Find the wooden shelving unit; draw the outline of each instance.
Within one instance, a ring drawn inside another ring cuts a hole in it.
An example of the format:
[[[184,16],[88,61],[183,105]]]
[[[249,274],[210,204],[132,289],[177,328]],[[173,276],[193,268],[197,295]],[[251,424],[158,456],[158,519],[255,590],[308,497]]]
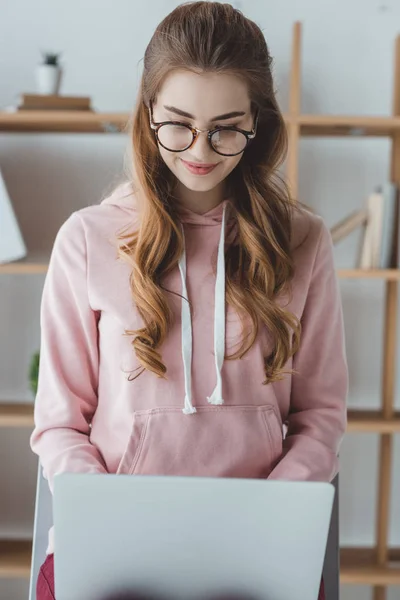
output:
[[[26,259],[9,263],[0,264],[0,274],[46,274],[48,267],[48,257],[37,257],[31,256]],[[338,275],[340,278],[353,279],[376,279],[397,281],[400,280],[400,269],[338,269]]]
[[[0,542],[0,578],[25,578],[29,577],[30,573],[31,559],[32,541],[28,540],[4,540]]]
[[[391,549],[388,554],[388,563],[384,565],[378,565],[376,559],[376,550],[373,548],[342,548],[340,556],[341,570],[341,583],[347,584],[368,585],[375,586],[400,585],[400,570],[398,566],[400,562],[400,549]]]
[[[7,403],[3,402],[0,405],[0,428],[8,427],[24,427],[33,428],[34,424],[33,413],[33,403],[23,403],[11,402]]]
[[[381,279],[385,288],[385,294],[381,404],[380,410],[375,412],[365,411],[349,411],[349,432],[374,432],[380,435],[378,502],[376,516],[376,524],[375,547],[371,549],[341,549],[341,579],[342,583],[372,585],[374,600],[386,600],[386,586],[400,583],[400,552],[388,549],[388,540],[393,434],[399,432],[399,415],[394,412],[394,398],[397,345],[396,341],[398,284],[400,271],[396,269],[376,270],[343,269],[338,271],[341,278],[358,278]],[[302,136],[387,136],[392,142],[390,179],[400,185],[400,35],[396,40],[395,47],[393,115],[385,117],[305,115],[301,115],[301,23],[295,23],[293,34],[291,78],[290,83],[289,114],[286,119],[289,133],[289,151],[287,163],[287,174],[293,197],[298,198],[298,175],[299,143]]]
[[[302,136],[319,136],[323,137],[342,136],[354,136],[358,137],[362,136],[385,137],[391,136],[397,132],[400,132],[400,117],[380,116],[382,117],[363,116],[303,115],[299,115],[298,122]]]
[[[116,133],[125,131],[129,124],[130,115],[123,113],[101,113],[89,111],[30,111],[8,112],[0,112],[0,131],[12,133],[108,133]]]
[[[31,255],[24,259],[9,263],[0,264],[0,274],[11,274],[15,275],[30,274],[46,274],[48,267],[49,256],[39,256]]]
[[[392,418],[386,418],[383,411],[353,410],[348,410],[348,423],[347,432],[374,433],[384,434],[400,433],[400,412],[395,412]]]
[[[400,412],[394,412],[394,381],[396,354],[397,289],[400,278],[400,269],[376,270],[338,269],[339,278],[380,280],[386,290],[385,315],[382,401],[380,410],[370,411],[348,411],[348,433],[377,433],[380,437],[380,444],[378,505],[376,517],[376,544],[374,548],[341,548],[341,582],[347,584],[366,584],[374,587],[374,600],[385,600],[387,585],[400,585],[400,549],[388,549],[388,523],[390,492],[390,474],[392,458],[392,435],[400,432]],[[343,136],[386,137],[392,139],[392,158],[391,179],[400,184],[400,37],[396,39],[394,87],[395,92],[393,116],[361,116],[305,115],[301,113],[301,23],[295,23],[293,32],[292,61],[290,85],[289,112],[285,116],[289,137],[289,147],[287,163],[287,177],[294,197],[298,197],[299,142],[302,136],[327,137]],[[122,113],[51,112],[34,111],[23,113],[0,113],[0,133],[110,133],[127,132],[130,115]],[[0,577],[29,577],[31,541],[2,541],[0,545]],[[0,427],[33,427],[33,404],[2,403],[0,407]],[[0,265],[0,274],[17,275],[45,274],[48,267],[48,257],[32,255],[26,260]]]
[[[338,269],[338,275],[340,278],[355,279],[380,279],[390,281],[398,281],[400,278],[400,269]]]
[[[14,133],[103,133],[115,133],[127,131],[129,125],[130,115],[126,113],[102,113],[83,111],[57,111],[49,112],[32,110],[12,113],[0,112],[0,131]],[[400,131],[400,117],[380,116],[370,116],[300,115],[294,116],[289,113],[284,115],[286,125],[297,127],[301,136],[330,136],[365,136],[386,137]]]
[[[347,432],[384,433],[393,433],[400,432],[400,411],[395,413],[391,419],[384,418],[383,411],[367,410],[348,410],[348,423]],[[33,428],[34,422],[33,417],[34,403],[1,402],[0,405],[0,428],[8,428],[13,427],[18,428],[22,427]]]

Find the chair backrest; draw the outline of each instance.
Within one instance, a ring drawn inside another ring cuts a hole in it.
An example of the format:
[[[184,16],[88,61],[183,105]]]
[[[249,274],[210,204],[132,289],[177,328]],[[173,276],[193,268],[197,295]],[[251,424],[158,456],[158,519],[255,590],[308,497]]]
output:
[[[40,568],[46,557],[46,550],[48,543],[48,532],[53,523],[52,504],[52,496],[47,481],[43,475],[41,466],[39,461],[38,470],[35,508],[33,537],[31,571],[29,593],[29,600],[36,600],[36,583]]]
[[[331,520],[323,570],[324,583],[325,587],[325,596],[326,600],[339,600],[340,557],[339,540],[339,476],[338,474],[332,483],[335,487],[335,494]]]
[[[41,465],[39,464],[37,482],[35,514],[34,520],[33,541],[31,572],[29,596],[29,600],[36,600],[36,583],[40,568],[45,559],[48,540],[48,531],[53,524],[52,505],[52,497],[47,480],[43,477]],[[335,489],[335,496],[325,557],[324,562],[323,573],[325,588],[325,594],[326,600],[339,600],[339,503],[338,499],[339,489],[339,479],[338,475],[333,482]]]

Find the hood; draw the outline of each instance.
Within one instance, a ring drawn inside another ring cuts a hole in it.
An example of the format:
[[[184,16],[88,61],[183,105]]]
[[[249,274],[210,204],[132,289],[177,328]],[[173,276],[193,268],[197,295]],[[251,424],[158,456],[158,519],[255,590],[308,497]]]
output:
[[[114,206],[124,211],[129,212],[133,211],[137,212],[137,195],[134,190],[131,182],[124,182],[114,189],[115,190],[100,203],[103,205],[109,205]]]
[[[199,214],[185,207],[179,207],[177,210],[178,217],[182,223],[193,225],[210,226],[221,226],[224,211],[231,205],[231,199],[226,199],[217,206],[202,214]],[[135,190],[131,182],[126,182],[121,184],[113,191],[111,195],[104,199],[100,204],[114,206],[129,213],[133,212],[139,214],[140,210],[140,195],[139,191]],[[232,220],[232,216],[227,212],[225,221]]]

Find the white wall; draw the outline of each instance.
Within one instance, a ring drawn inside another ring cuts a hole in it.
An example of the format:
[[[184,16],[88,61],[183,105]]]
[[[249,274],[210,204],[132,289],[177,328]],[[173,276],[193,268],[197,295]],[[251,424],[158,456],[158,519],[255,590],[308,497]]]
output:
[[[45,0],[0,0],[0,106],[11,104],[20,92],[34,90],[33,72],[41,48],[63,50],[65,74],[62,92],[66,94],[89,94],[98,110],[129,111],[133,104],[145,46],[157,22],[178,3],[171,0],[127,1],[90,0],[61,3]],[[235,3],[262,27],[275,60],[276,85],[283,110],[287,108],[292,25],[298,18],[304,23],[302,112],[358,114],[387,114],[391,110],[394,38],[400,30],[400,2],[364,0],[243,0]],[[10,135],[0,134],[0,164],[30,249],[45,250],[49,248],[58,227],[72,210],[97,201],[119,179],[127,140],[121,135]],[[387,178],[389,144],[386,140],[348,139],[342,140],[306,140],[301,143],[300,199],[316,208],[330,225],[361,204],[371,189]],[[27,384],[28,363],[39,342],[38,314],[43,276],[1,276],[0,281],[1,310],[0,323],[0,400],[31,400]],[[358,408],[379,406],[380,384],[383,283],[341,282],[347,331],[347,346],[351,376],[350,405]],[[341,541],[347,545],[367,545],[373,542],[377,463],[377,435],[347,435],[341,452]],[[29,451],[27,431],[0,431],[0,479],[7,493],[0,493],[0,535],[29,535],[31,531],[36,461]],[[391,543],[400,545],[400,445],[397,437],[395,447],[395,491],[391,515]],[[353,266],[358,242],[357,234],[337,247],[337,266]],[[23,599],[23,583],[0,583],[0,598]],[[342,599],[370,599],[369,588],[345,587],[342,592]],[[389,599],[398,598],[399,588],[392,588]]]

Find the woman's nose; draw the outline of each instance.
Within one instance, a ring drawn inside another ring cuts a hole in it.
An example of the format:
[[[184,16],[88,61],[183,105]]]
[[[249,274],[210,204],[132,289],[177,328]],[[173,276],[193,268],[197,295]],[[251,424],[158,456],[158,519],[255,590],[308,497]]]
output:
[[[191,154],[194,158],[200,162],[207,162],[206,158],[213,155],[215,156],[215,153],[210,145],[208,138],[208,132],[204,131],[197,134],[197,136],[192,145],[190,149]]]

